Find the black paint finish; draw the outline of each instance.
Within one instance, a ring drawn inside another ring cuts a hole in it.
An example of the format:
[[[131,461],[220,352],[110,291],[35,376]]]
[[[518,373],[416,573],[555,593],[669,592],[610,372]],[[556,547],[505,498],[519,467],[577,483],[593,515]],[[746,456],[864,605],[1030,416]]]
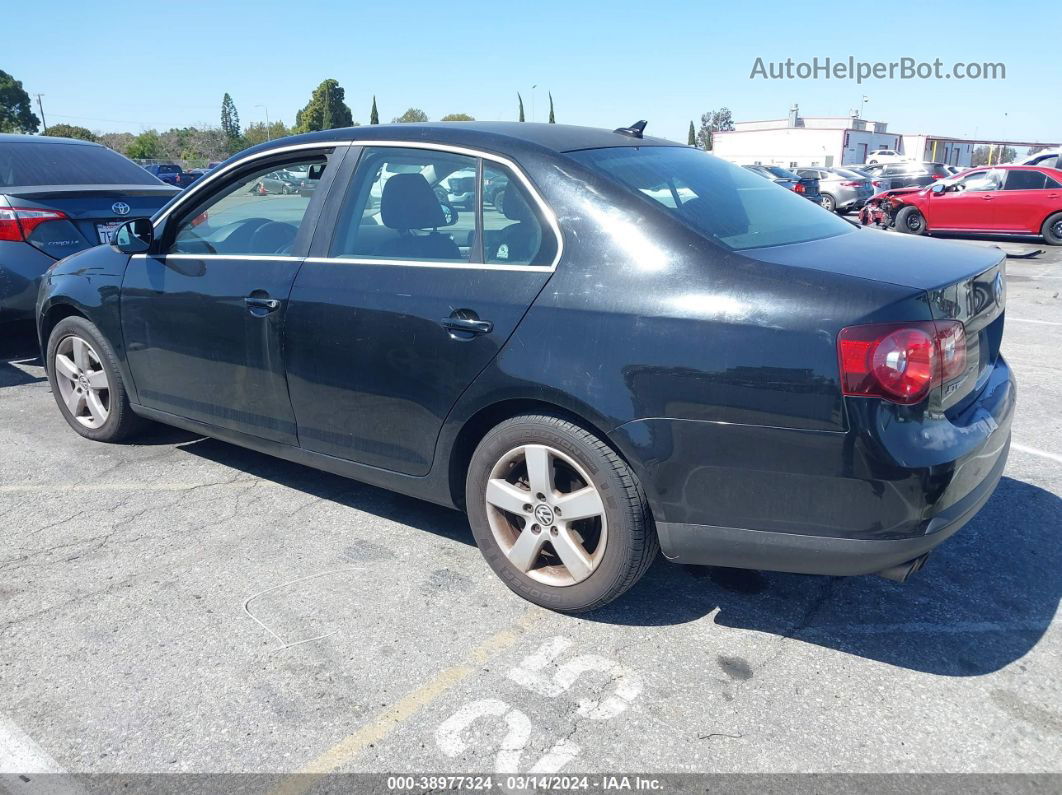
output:
[[[370,264],[318,260],[335,223],[335,197],[352,177],[356,148],[334,170],[330,197],[315,198],[306,237],[289,258],[269,260],[129,258],[102,247],[65,259],[47,274],[37,308],[42,337],[64,311],[84,314],[114,343],[142,414],[442,504],[460,505],[466,457],[490,422],[533,407],[570,413],[615,445],[642,480],[668,557],[702,563],[739,560],[747,565],[845,573],[941,540],[969,517],[991,491],[1006,453],[1015,398],[1013,378],[999,352],[1004,314],[994,291],[1003,256],[988,249],[856,229],[823,240],[733,253],[720,248],[640,195],[627,191],[564,154],[570,149],[671,144],[554,125],[451,124],[385,126],[311,134],[256,148],[264,155],[280,145],[367,140],[428,142],[501,154],[521,166],[558,218],[564,251],[555,271]],[[970,371],[958,390],[905,408],[874,399],[841,397],[836,334],[849,324],[957,318],[968,328]],[[463,310],[494,324],[489,334],[448,331],[440,321]],[[256,294],[279,299],[277,311],[256,317],[243,298]]]

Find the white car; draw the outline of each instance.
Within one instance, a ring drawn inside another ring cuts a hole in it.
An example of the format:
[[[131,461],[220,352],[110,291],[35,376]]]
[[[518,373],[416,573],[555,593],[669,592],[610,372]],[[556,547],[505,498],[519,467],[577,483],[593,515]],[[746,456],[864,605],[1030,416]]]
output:
[[[1062,150],[1055,148],[1043,150],[1034,154],[1029,155],[1022,159],[1015,161],[1019,165],[1033,165],[1058,169],[1062,168],[1062,163],[1060,163],[1060,154]]]
[[[867,155],[866,162],[869,165],[881,163],[906,162],[907,158],[894,150],[888,149],[879,149],[871,152]]]

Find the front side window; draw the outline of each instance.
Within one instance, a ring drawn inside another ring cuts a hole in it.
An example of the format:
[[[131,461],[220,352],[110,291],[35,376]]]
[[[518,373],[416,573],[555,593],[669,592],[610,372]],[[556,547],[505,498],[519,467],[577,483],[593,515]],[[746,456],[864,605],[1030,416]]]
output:
[[[539,209],[524,186],[506,167],[471,156],[418,148],[382,147],[365,149],[341,213],[329,255],[341,258],[509,265],[550,265],[556,250],[556,241],[548,231]]]
[[[1000,189],[1002,182],[1002,171],[996,169],[971,172],[966,175],[956,183],[959,189],[972,192],[995,191]]]
[[[290,255],[308,206],[325,165],[324,155],[292,162],[279,169],[276,162],[241,174],[215,194],[182,216],[168,253],[240,255]]]
[[[703,235],[731,250],[740,250],[810,241],[853,232],[852,226],[832,213],[827,213],[798,194],[765,180],[747,170],[702,152],[684,147],[615,147],[574,152],[569,155],[593,170],[603,174],[628,190],[653,201],[658,208],[681,220]],[[668,187],[667,193],[659,191],[659,186]],[[663,196],[672,196],[671,201],[662,200]],[[680,201],[672,207],[676,194]]]

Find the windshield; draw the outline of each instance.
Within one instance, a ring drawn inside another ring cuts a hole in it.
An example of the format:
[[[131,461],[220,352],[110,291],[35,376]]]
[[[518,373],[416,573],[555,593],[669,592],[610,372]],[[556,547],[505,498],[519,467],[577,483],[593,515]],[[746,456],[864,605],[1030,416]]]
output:
[[[0,186],[137,184],[158,185],[159,181],[139,166],[116,152],[100,146],[81,144],[11,142],[0,144]]]
[[[679,147],[618,147],[570,152],[570,156],[653,202],[664,211],[678,218],[705,236],[731,250],[739,250],[804,242],[852,232],[854,228],[842,219],[790,190],[763,179],[750,171],[691,148]]]

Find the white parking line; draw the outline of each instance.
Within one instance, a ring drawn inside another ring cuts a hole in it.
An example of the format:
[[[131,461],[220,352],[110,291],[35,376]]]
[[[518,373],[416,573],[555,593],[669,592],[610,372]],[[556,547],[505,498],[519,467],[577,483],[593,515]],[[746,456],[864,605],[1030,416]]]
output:
[[[1014,449],[1024,453],[1041,457],[1054,461],[1058,463],[1062,463],[1062,455],[1038,449],[1014,442],[1010,445]]]
[[[1021,322],[1041,325],[1056,326],[1062,326],[1062,322],[1044,321],[1043,320],[1029,319],[1017,317],[1007,316],[1007,322]]]
[[[56,761],[43,750],[38,744],[7,717],[0,714],[0,775],[61,773],[65,772]]]

